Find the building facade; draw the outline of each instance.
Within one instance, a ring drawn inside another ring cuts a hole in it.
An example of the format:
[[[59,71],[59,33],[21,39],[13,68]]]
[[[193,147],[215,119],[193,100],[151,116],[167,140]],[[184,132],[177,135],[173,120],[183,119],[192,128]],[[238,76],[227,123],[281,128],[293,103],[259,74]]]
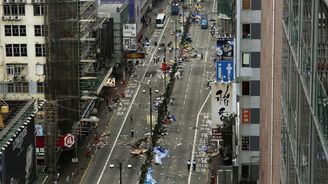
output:
[[[319,184],[328,183],[328,164],[327,160],[328,150],[328,123],[327,92],[328,82],[327,78],[328,68],[328,62],[327,37],[328,29],[327,25],[328,5],[328,1],[324,0],[313,1],[309,0],[283,0],[283,42],[282,46],[283,50],[282,55],[282,100],[281,157],[281,183],[312,183]]]
[[[46,29],[44,25],[44,0],[3,0],[1,3],[1,7],[0,11],[1,17],[0,24],[1,28],[0,41],[1,46],[0,57],[0,98],[8,100],[24,100],[33,98],[44,99],[45,97],[44,92],[46,83],[45,82],[45,75],[46,53],[45,39]]]
[[[260,129],[260,183],[265,184],[280,183],[280,136],[281,114],[281,63],[282,41],[282,1],[263,1],[262,5],[261,44],[261,92]]]
[[[239,112],[239,120],[237,124],[237,138],[238,142],[236,163],[238,167],[239,181],[243,183],[254,183],[258,180],[259,174],[259,145],[260,113],[260,75],[261,61],[260,57],[261,53],[261,0],[237,0],[236,5],[236,77],[239,84],[239,94],[238,92],[239,99],[237,112]]]

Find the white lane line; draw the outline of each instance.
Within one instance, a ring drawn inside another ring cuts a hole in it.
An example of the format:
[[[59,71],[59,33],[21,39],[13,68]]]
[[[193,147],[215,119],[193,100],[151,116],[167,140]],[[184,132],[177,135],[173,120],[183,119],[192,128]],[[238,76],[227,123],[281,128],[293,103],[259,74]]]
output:
[[[200,114],[205,105],[211,94],[211,91],[210,91],[202,106],[199,111],[197,115],[197,119],[196,122],[194,135],[193,146],[192,150],[191,161],[194,160],[194,155],[196,144],[196,142],[198,130],[197,126],[198,128],[199,118]],[[188,179],[188,184],[190,184],[191,180],[192,169],[191,171],[190,169]]]
[[[216,7],[215,4],[216,6],[216,0],[214,0],[213,3],[212,12],[214,12]]]
[[[106,169],[109,162],[111,156],[116,145],[118,139],[121,133],[124,126],[129,113],[130,113],[132,106],[135,100],[137,95],[139,92],[141,85],[141,83],[139,83],[137,90],[130,105],[127,113],[124,118],[123,122],[118,133],[118,134],[115,139],[114,143],[110,152],[107,158],[97,182],[97,184],[99,184],[104,174],[105,170]],[[158,44],[150,59],[150,62],[149,62],[145,71],[142,78],[141,77],[141,81],[143,81],[145,77],[150,65],[153,58],[159,46],[159,44]],[[169,17],[167,22],[160,36],[160,40],[162,38],[166,29],[167,28],[170,17]]]

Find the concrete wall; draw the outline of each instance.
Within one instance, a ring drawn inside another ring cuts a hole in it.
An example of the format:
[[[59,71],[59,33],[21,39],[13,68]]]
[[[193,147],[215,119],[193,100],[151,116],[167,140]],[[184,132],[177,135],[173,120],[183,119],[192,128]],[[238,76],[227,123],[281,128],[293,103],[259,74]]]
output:
[[[282,9],[283,11],[282,3],[283,1],[270,0],[272,1],[262,1],[262,34],[261,47],[262,45],[261,60],[261,115],[260,120],[261,124],[260,131],[260,184],[269,184],[273,183],[278,184],[280,183],[280,133],[281,111],[280,103],[281,97],[281,74],[282,30]],[[272,11],[274,6],[275,12]],[[274,46],[271,45],[274,41]],[[274,22],[274,28],[272,27]]]

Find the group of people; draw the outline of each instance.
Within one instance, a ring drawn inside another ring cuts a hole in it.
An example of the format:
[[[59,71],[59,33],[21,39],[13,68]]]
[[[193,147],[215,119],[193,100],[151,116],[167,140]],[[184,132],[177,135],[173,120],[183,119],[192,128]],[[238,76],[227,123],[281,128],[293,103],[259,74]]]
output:
[[[190,171],[191,167],[191,163],[192,165],[193,172],[194,171],[196,171],[196,161],[195,158],[192,162],[192,164],[190,160],[188,160],[187,165],[188,171]]]
[[[215,23],[214,22],[211,26],[210,31],[211,35],[214,36],[216,31]]]

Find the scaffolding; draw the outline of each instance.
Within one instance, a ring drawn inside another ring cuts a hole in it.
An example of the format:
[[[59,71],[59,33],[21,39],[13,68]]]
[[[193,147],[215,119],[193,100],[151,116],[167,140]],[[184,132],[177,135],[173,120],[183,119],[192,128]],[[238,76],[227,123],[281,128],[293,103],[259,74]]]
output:
[[[84,113],[86,103],[90,103],[90,101],[96,99],[96,92],[100,82],[98,74],[99,66],[99,62],[97,59],[97,36],[95,28],[97,23],[97,2],[94,0],[47,0],[45,3],[46,12],[45,21],[48,28],[48,35],[46,36],[47,46],[48,88],[46,93],[48,99],[57,100],[59,107],[59,114],[58,127],[63,131],[70,131],[74,122],[79,121]]]
[[[57,169],[57,165],[58,155],[60,155],[60,153],[61,149],[57,149],[57,137],[58,131],[57,127],[58,113],[58,105],[56,101],[47,101],[44,106],[45,114],[45,131],[48,135],[46,140],[45,147],[46,163],[49,173],[51,173],[54,181],[56,179]]]

